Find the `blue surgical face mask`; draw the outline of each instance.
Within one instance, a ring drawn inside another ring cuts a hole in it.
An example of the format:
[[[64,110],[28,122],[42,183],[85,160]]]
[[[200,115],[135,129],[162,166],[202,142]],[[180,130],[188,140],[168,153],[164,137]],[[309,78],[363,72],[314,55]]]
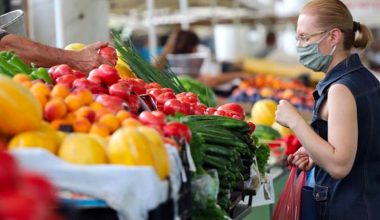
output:
[[[320,42],[324,40],[327,37],[328,33],[324,36],[317,42],[304,47],[297,47],[297,51],[299,58],[299,62],[306,67],[311,69],[314,71],[318,72],[320,71],[325,72],[329,66],[332,60],[334,52],[336,48],[336,44],[329,55],[324,55],[319,51],[319,46]]]

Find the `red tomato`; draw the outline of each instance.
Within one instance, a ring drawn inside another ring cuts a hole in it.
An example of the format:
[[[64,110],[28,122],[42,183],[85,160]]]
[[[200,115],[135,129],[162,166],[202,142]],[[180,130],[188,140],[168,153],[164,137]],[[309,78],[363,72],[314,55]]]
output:
[[[78,88],[86,88],[90,90],[93,94],[102,94],[107,93],[107,90],[99,84],[97,84],[85,78],[79,78],[81,79],[76,79],[73,83],[73,87]]]
[[[82,72],[78,70],[73,70],[73,75],[77,77],[75,78],[79,78],[78,79],[80,78],[84,78],[88,76]]]
[[[102,48],[98,51],[99,54],[106,59],[114,66],[116,65],[118,57],[117,56],[116,50],[114,48],[107,46]]]
[[[161,89],[157,88],[150,88],[152,89],[147,89],[147,93],[152,95],[156,98],[158,98],[158,96],[162,94],[162,93]]]
[[[87,78],[90,81],[96,84],[101,85],[102,83],[102,79],[100,75],[100,71],[98,69],[94,69],[92,70],[91,70]]]
[[[199,103],[193,104],[195,103],[191,104],[193,112],[196,115],[204,115],[206,110],[207,110],[207,106],[203,104]]]
[[[16,190],[11,193],[2,194],[0,197],[0,219],[13,219],[17,220],[38,219],[45,219],[48,214],[50,210],[40,201],[38,197],[29,192],[19,189],[21,190]]]
[[[96,97],[96,101],[100,103],[105,107],[109,109],[113,112],[117,112],[121,110],[125,110],[125,101],[122,99],[118,97],[104,94]]]
[[[199,101],[197,95],[191,92],[184,92],[176,95],[177,99],[183,102],[190,103],[198,103]]]
[[[167,100],[164,104],[163,110],[165,114],[174,115],[175,115],[176,112],[180,112],[182,105],[181,101],[180,101],[176,99],[169,99],[171,100]]]
[[[71,67],[66,64],[62,64],[60,65],[54,66],[50,68],[48,72],[50,76],[53,80],[55,82],[57,78],[64,75],[73,74],[73,71]]]
[[[166,121],[166,117],[165,114],[159,111],[153,111],[151,112],[147,111],[143,111],[138,117],[141,122],[145,124],[155,125],[159,125],[161,126],[165,125]]]
[[[35,195],[37,197],[48,206],[52,206],[51,207],[56,205],[58,201],[57,200],[56,194],[57,192],[55,187],[47,180],[41,176],[37,174],[29,172],[27,172],[22,174],[22,178],[23,184],[26,190],[33,192]]]
[[[170,88],[163,88],[161,89],[162,93],[171,92],[173,95],[174,93],[174,91]]]
[[[256,127],[256,125],[254,123],[250,122],[248,122],[250,128],[249,133],[250,134],[251,134],[255,131]]]
[[[59,84],[57,83],[63,84],[70,88],[72,88],[73,84],[73,82],[78,78],[74,75],[72,74],[69,74],[61,76],[56,79],[56,83]]]
[[[186,125],[179,122],[174,121],[169,123],[163,128],[164,130],[164,132],[165,136],[172,137],[177,137],[178,139],[185,138],[186,141],[190,143],[191,141],[192,134],[191,131]]]
[[[235,112],[239,115],[245,115],[245,112],[241,105],[240,105],[236,103],[228,103],[223,105],[219,107],[218,106],[218,110],[231,111]]]
[[[145,87],[147,90],[150,89],[155,88],[159,89],[163,88],[160,86],[160,84],[153,82],[149,83],[147,83],[146,82]]]
[[[216,110],[213,114],[213,115],[222,116],[226,116],[226,112],[222,110]]]
[[[123,99],[124,100],[128,100],[128,99],[130,95],[130,85],[126,82],[117,82],[109,87],[109,94],[113,96],[116,96]]]
[[[16,161],[10,154],[4,151],[0,151],[0,192],[7,191],[15,188],[19,182],[20,175],[20,171]]]
[[[128,84],[130,88],[131,92],[136,93],[138,95],[140,95],[145,94],[146,90],[145,88],[145,84],[143,80],[139,79],[122,79],[118,81],[120,82],[124,82]]]
[[[109,86],[117,82],[120,78],[120,77],[115,67],[106,64],[102,64],[98,69],[99,71],[99,75],[102,81],[103,82],[108,86]]]
[[[157,105],[160,106],[164,105],[164,103],[168,100],[172,99],[176,99],[176,97],[173,93],[169,92],[167,92],[160,94],[157,98]]]
[[[180,109],[180,113],[182,113],[184,115],[191,115],[193,112],[191,108],[191,105],[188,103],[184,102],[183,101]]]
[[[141,103],[137,95],[135,94],[130,94],[128,98],[126,104],[127,102],[128,111],[132,111],[130,112],[136,113],[138,112],[141,106]]]
[[[214,115],[214,113],[218,110],[214,107],[210,107],[206,109],[205,114],[210,115]]]

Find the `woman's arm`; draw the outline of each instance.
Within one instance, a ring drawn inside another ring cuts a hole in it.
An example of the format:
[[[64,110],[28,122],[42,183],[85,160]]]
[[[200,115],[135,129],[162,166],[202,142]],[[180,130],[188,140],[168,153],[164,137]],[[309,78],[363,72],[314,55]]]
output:
[[[276,115],[276,120],[281,124],[291,128],[297,136],[315,163],[321,167],[335,179],[342,179],[351,171],[357,150],[358,138],[358,131],[356,105],[355,100],[352,94],[346,86],[339,84],[335,84],[330,87],[327,100],[328,120],[328,142],[323,139],[304,121],[295,108],[286,101],[280,101]]]
[[[23,60],[27,63],[33,63],[38,66],[49,67],[60,64],[67,64],[73,68],[82,71],[86,73],[104,63],[109,63],[106,59],[100,56],[97,52],[100,48],[109,45],[105,42],[100,42],[90,45],[78,52],[65,50],[52,47],[35,42],[21,36],[10,34],[8,34],[1,39],[0,44],[0,50],[9,50],[13,51]]]

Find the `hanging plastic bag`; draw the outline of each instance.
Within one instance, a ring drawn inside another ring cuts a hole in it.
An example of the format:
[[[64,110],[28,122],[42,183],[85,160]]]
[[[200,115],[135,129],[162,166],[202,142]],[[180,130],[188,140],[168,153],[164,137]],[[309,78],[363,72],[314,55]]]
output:
[[[302,189],[305,184],[306,178],[306,172],[303,170],[297,179],[297,167],[293,166],[291,169],[289,176],[284,189],[275,208],[272,220],[300,220],[301,195]]]

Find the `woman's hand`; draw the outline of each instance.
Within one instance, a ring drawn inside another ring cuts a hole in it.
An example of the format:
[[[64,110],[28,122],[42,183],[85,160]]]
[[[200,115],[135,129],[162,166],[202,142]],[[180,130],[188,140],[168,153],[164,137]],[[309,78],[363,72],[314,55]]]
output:
[[[294,154],[290,154],[287,159],[288,164],[291,164],[297,166],[299,169],[307,171],[311,169],[314,165],[314,163],[307,152],[304,148],[304,147],[299,148]]]
[[[285,100],[281,100],[278,105],[275,113],[276,115],[276,122],[286,127],[290,128],[292,123],[294,124],[295,123],[299,120],[301,119],[303,120],[302,116],[299,113],[296,108],[287,101]]]

